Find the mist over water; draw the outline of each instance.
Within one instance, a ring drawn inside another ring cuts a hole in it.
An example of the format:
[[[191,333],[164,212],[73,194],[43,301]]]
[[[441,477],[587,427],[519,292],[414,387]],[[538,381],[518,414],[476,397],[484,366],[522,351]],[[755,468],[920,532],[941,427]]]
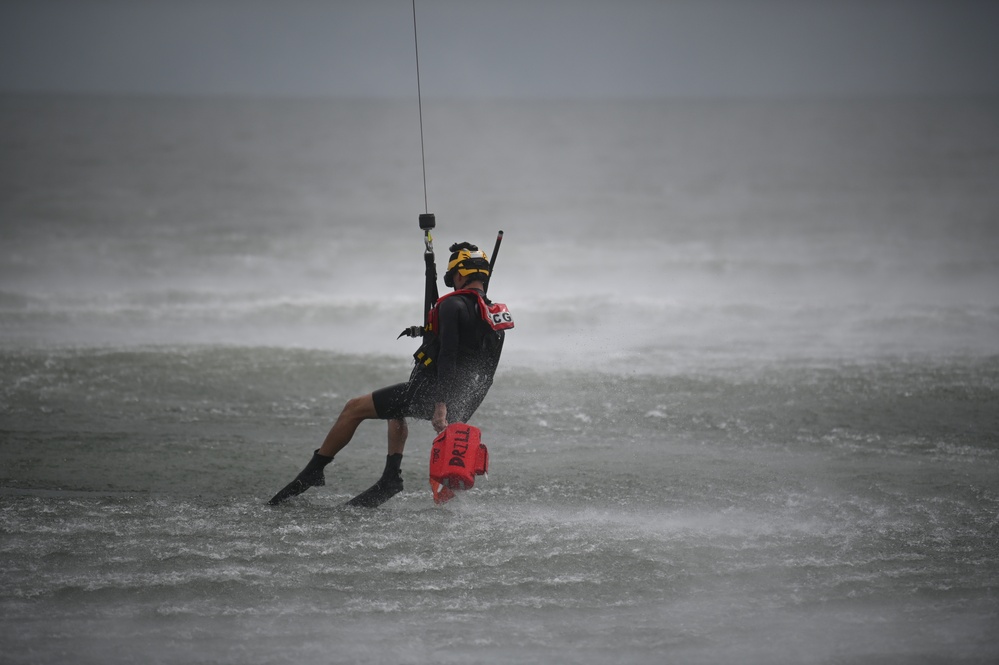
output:
[[[527,318],[514,344],[588,365],[593,346],[613,351],[649,346],[705,352],[705,343],[745,356],[995,352],[997,161],[999,138],[993,102],[853,102],[849,103],[555,102],[431,105],[426,111],[428,197],[438,219],[437,254],[458,239],[470,239],[490,250],[498,228],[507,232],[494,287]],[[195,342],[298,345],[353,352],[398,352],[385,326],[401,328],[419,315],[421,178],[419,139],[409,104],[388,102],[196,101],[149,99],[5,98],[3,290],[5,338],[70,344]],[[59,316],[69,325],[44,325]]]
[[[396,102],[0,97],[0,617],[0,644],[8,662],[528,662],[993,662],[997,656],[999,398],[999,107],[994,100],[880,100],[821,102],[503,102],[425,105],[428,192],[439,270],[451,242],[471,240],[490,252],[498,228],[506,232],[490,294],[509,305],[516,319],[493,390],[474,419],[491,450],[490,476],[453,504],[434,508],[426,482],[430,425],[413,422],[403,470],[407,490],[376,512],[341,507],[380,474],[385,434],[381,423],[365,424],[328,473],[328,484],[276,510],[262,504],[302,467],[346,399],[406,378],[414,345],[394,336],[421,319],[423,187],[416,105]]]

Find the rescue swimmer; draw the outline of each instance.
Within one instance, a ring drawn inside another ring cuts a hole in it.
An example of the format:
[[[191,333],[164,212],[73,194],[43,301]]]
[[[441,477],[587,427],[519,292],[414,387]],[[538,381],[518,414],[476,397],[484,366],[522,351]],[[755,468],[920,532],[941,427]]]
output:
[[[374,485],[348,502],[351,506],[376,507],[404,489],[400,466],[408,434],[407,417],[428,420],[439,434],[453,423],[467,423],[489,391],[501,356],[506,330],[515,326],[506,305],[492,302],[485,296],[492,267],[485,253],[472,244],[464,242],[453,244],[443,283],[454,291],[437,299],[426,315],[424,327],[414,326],[399,335],[422,336],[423,342],[414,355],[415,365],[408,380],[347,401],[319,449],[298,476],[268,502],[276,505],[313,487],[325,485],[324,469],[351,440],[358,426],[367,419],[387,420],[388,451],[383,475]],[[427,269],[428,292],[436,298],[436,270]],[[432,246],[428,244],[428,266],[433,267]]]

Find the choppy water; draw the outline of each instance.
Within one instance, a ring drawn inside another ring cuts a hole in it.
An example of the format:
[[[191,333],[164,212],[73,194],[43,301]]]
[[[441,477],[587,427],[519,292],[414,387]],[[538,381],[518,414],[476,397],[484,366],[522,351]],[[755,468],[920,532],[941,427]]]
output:
[[[995,102],[500,104],[429,108],[428,167],[440,248],[467,236],[489,246],[497,227],[507,230],[493,289],[518,317],[495,387],[475,418],[491,451],[490,477],[447,507],[434,507],[425,475],[432,429],[414,422],[404,465],[406,491],[375,512],[341,507],[377,477],[384,459],[384,426],[366,423],[328,473],[329,484],[277,509],[263,503],[302,467],[345,399],[405,377],[412,345],[394,335],[419,317],[421,268],[419,148],[407,106],[390,103],[9,98],[0,101],[3,247],[0,251],[0,642],[3,662],[344,662],[988,663],[999,657],[999,298],[997,289],[999,125]]]

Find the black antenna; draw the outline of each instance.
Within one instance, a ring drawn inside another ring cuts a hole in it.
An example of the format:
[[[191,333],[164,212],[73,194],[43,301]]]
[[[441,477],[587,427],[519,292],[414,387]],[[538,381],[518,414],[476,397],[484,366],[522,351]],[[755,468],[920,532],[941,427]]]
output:
[[[489,262],[489,276],[487,279],[485,288],[487,289],[492,276],[494,267],[503,238],[504,230],[499,230],[493,250],[492,256]]]

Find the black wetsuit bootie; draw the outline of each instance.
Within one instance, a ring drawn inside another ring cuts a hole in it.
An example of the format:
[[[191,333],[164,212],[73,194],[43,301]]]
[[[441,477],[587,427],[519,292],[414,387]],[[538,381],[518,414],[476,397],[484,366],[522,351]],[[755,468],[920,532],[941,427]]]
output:
[[[270,499],[269,504],[276,505],[290,498],[301,494],[311,487],[325,486],[324,469],[334,458],[322,455],[316,449],[311,460],[295,479]]]
[[[377,483],[364,492],[350,500],[346,505],[356,507],[364,507],[371,508],[376,507],[387,501],[395,495],[403,490],[403,484],[401,469],[402,454],[387,455],[385,470]]]

